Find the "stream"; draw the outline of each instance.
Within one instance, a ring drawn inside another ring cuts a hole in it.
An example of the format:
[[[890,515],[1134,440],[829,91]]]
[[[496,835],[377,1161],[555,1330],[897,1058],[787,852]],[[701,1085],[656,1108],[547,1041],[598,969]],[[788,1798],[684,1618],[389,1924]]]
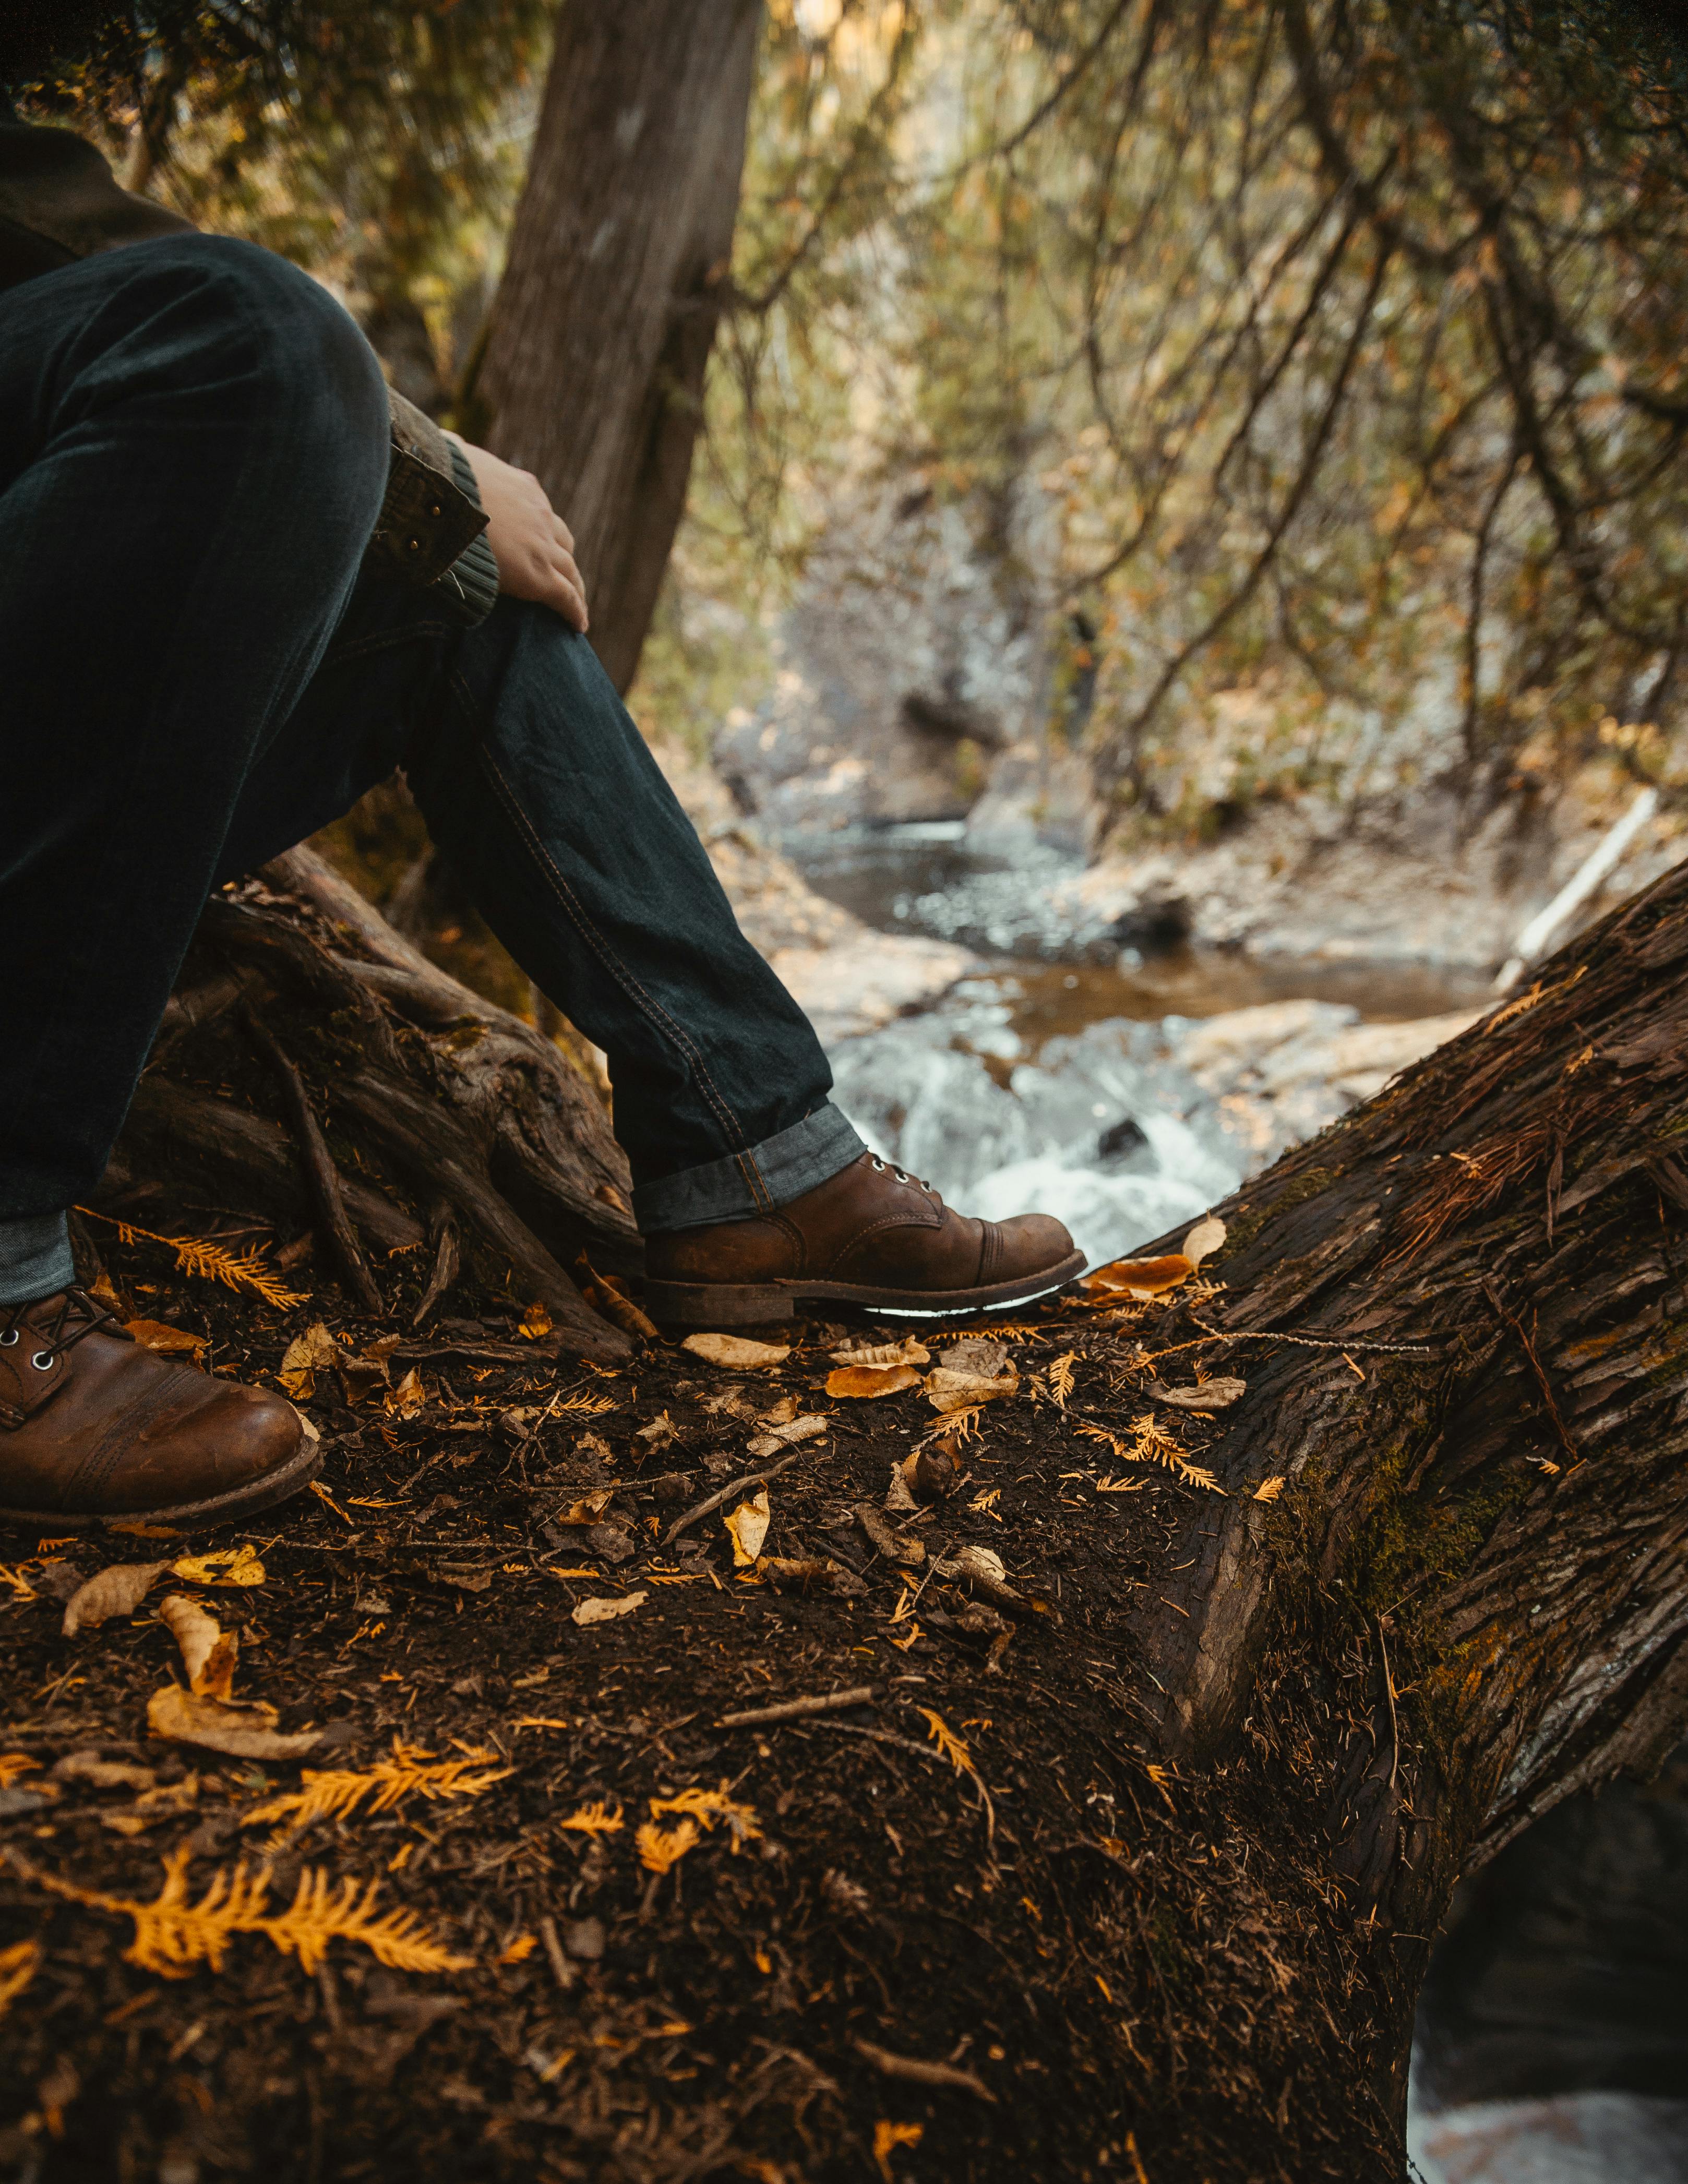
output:
[[[782,844],[814,889],[877,929],[953,940],[975,951],[984,965],[932,1008],[838,1044],[832,1055],[838,1102],[877,1152],[932,1182],[960,1212],[995,1220],[1035,1209],[1061,1217],[1095,1265],[1196,1217],[1294,1143],[1316,1132],[1437,1038],[1402,1033],[1355,1042],[1362,1028],[1435,1024],[1492,1002],[1486,978],[1419,967],[1256,958],[1188,947],[1127,945],[1106,929],[1056,923],[1042,884],[1081,869],[1076,861],[1035,849],[1017,861],[971,848],[961,822],[924,822],[787,838]]]

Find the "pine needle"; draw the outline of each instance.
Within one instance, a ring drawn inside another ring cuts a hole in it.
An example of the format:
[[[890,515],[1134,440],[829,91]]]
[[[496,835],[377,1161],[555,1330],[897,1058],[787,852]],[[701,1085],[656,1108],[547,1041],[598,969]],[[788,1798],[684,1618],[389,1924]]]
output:
[[[1178,1441],[1161,1428],[1150,1414],[1134,1422],[1129,1440],[1092,1424],[1081,1422],[1078,1429],[1082,1435],[1105,1443],[1119,1460],[1162,1466],[1175,1474],[1184,1483],[1223,1495],[1224,1491],[1212,1471],[1190,1462]]]
[[[29,1986],[39,1967],[42,1953],[38,1942],[26,1940],[0,1950],[0,2018],[3,2018],[14,2000]]]
[[[15,1599],[20,1601],[32,1601],[38,1596],[35,1587],[24,1574],[22,1564],[14,1568],[0,1564],[0,1583],[10,1588]]]
[[[288,1290],[253,1247],[237,1254],[209,1240],[164,1235],[79,1205],[75,1212],[114,1226],[125,1245],[142,1240],[165,1245],[175,1252],[177,1269],[184,1273],[220,1283],[234,1290],[250,1291],[277,1310],[287,1310],[306,1301],[305,1295]]]
[[[560,1829],[580,1832],[595,1837],[621,1831],[623,1827],[622,1809],[619,1804],[612,1809],[605,1802],[595,1801],[583,1805],[559,1823]]]
[[[654,1819],[666,1814],[681,1814],[699,1823],[705,1830],[710,1830],[717,1819],[726,1821],[732,1838],[731,1849],[735,1857],[744,1843],[764,1836],[753,1807],[735,1802],[727,1794],[725,1780],[716,1791],[694,1786],[682,1791],[671,1799],[650,1799],[649,1808]]]
[[[393,1758],[378,1762],[368,1770],[302,1770],[300,1789],[273,1799],[242,1815],[242,1825],[279,1820],[286,1822],[265,1847],[273,1850],[320,1819],[348,1818],[365,1802],[371,1815],[387,1811],[413,1795],[428,1801],[480,1795],[514,1771],[509,1768],[475,1769],[496,1755],[488,1749],[472,1748],[462,1758],[434,1763],[435,1754],[394,1736]]]
[[[1053,1361],[1049,1369],[1050,1392],[1057,1407],[1064,1410],[1073,1384],[1073,1368],[1076,1352],[1068,1351]]]
[[[939,1713],[926,1708],[916,1708],[928,1722],[928,1739],[937,1746],[940,1755],[949,1761],[957,1773],[966,1772],[978,1775],[968,1745],[950,1728]]]
[[[594,1415],[614,1410],[617,1407],[614,1399],[578,1393],[558,1399],[547,1407],[549,1414],[559,1414],[565,1412]]]
[[[691,1819],[684,1817],[672,1830],[664,1830],[652,1822],[643,1825],[637,1831],[635,1841],[642,1864],[649,1870],[660,1875],[667,1873],[700,1839],[699,1829]]]
[[[125,1958],[143,1970],[164,1978],[185,1977],[201,1962],[220,1973],[229,1943],[237,1934],[260,1933],[284,1954],[295,1955],[307,1974],[319,1970],[333,1940],[357,1942],[392,1970],[425,1972],[468,1969],[473,1960],[454,1953],[431,1936],[414,1912],[400,1908],[376,1917],[373,1907],[380,1881],[345,1877],[336,1886],[326,1873],[307,1867],[301,1873],[292,1905],[278,1915],[268,1909],[269,1868],[218,1870],[198,1904],[189,1902],[187,1873],[192,1852],[186,1844],[164,1861],[164,1880],[158,1897],[148,1902],[109,1896],[42,1872],[13,1855],[10,1862],[24,1877],[66,1900],[132,1919],[136,1933]]]

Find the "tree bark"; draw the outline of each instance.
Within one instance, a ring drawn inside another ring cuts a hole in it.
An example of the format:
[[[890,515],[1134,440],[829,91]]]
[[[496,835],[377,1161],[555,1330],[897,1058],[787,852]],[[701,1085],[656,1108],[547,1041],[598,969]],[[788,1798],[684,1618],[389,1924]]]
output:
[[[1177,1764],[1220,1774],[1249,1747],[1287,1804],[1319,1778],[1330,1860],[1370,1988],[1351,2030],[1388,2110],[1401,2114],[1413,2002],[1452,1886],[1565,1796],[1624,1769],[1654,1769],[1688,1721],[1688,1134],[1680,1058],[1688,1049],[1688,873],[1680,866],[1545,966],[1535,984],[1229,1201],[1217,1293],[1137,1331],[1146,1351],[1194,1346],[1133,1371],[1187,1379],[1192,1367],[1245,1377],[1247,1394],[1209,1427],[1184,1429],[1227,1496],[1202,1496],[1167,1548],[1167,1578],[1133,1619],[1145,1669],[1139,1700]]]
[[[591,604],[593,644],[620,689],[632,682],[685,499],[707,365],[732,248],[761,15],[760,0],[627,0],[613,8],[564,0],[537,138],[474,395],[487,413],[482,430],[493,450],[536,473],[572,528]]]
[[[309,850],[280,857],[256,880],[209,903],[94,1208],[164,1233],[213,1234],[229,1217],[270,1227],[279,1239],[314,1238],[324,1273],[343,1283],[354,1307],[417,1322],[437,1307],[461,1273],[476,1291],[549,1312],[557,1350],[608,1362],[628,1354],[627,1337],[589,1308],[566,1270],[584,1250],[602,1271],[632,1272],[641,1263],[627,1167],[597,1092],[554,1044],[432,966]]]

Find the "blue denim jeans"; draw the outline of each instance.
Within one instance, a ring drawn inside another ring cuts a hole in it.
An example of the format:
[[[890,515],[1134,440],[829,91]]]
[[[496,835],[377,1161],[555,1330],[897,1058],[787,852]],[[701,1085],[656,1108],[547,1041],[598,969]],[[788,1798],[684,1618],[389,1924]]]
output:
[[[454,624],[425,590],[359,571],[387,477],[387,423],[378,364],[343,309],[297,269],[252,245],[194,235],[122,248],[25,282],[0,295],[0,1303],[41,1294],[64,1278],[63,1211],[98,1182],[207,892],[305,837],[402,766],[434,836],[494,931],[544,993],[607,1054],[639,1225],[649,1233],[737,1217],[789,1201],[850,1163],[861,1143],[828,1098],[830,1071],[804,1014],[740,932],[705,851],[588,645],[549,610],[504,599],[478,627]]]

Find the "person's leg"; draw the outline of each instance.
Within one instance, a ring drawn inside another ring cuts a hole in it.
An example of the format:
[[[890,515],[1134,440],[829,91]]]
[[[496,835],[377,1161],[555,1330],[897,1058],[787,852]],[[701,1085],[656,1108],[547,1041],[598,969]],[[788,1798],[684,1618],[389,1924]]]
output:
[[[0,297],[0,1304],[42,1294],[43,1279],[64,1272],[61,1213],[98,1179],[209,886],[244,775],[309,676],[343,607],[380,504],[388,460],[384,391],[374,357],[342,309],[297,269],[251,246],[195,236],[128,247],[27,282]]]
[[[925,1188],[874,1160],[827,1095],[832,1078],[804,1014],[743,935],[700,842],[587,643],[547,609],[503,599],[480,629],[453,632],[366,584],[302,705],[253,779],[227,842],[226,878],[330,819],[395,762],[402,762],[435,838],[517,962],[610,1058],[617,1134],[628,1155],[656,1301],[675,1317],[745,1320],[785,1316],[804,1295],[933,1314],[1020,1302],[1074,1274],[1081,1263],[1061,1224],[1033,1217],[999,1225],[961,1219]]]
[[[379,507],[388,463],[385,398],[378,365],[347,315],[302,273],[251,246],[188,236],[135,245],[25,282],[0,298],[0,1516],[71,1526],[129,1516],[193,1524],[251,1513],[301,1486],[317,1466],[294,1412],[277,1398],[171,1363],[133,1343],[73,1284],[64,1211],[98,1180],[207,893],[245,776],[309,677],[346,603]]]

